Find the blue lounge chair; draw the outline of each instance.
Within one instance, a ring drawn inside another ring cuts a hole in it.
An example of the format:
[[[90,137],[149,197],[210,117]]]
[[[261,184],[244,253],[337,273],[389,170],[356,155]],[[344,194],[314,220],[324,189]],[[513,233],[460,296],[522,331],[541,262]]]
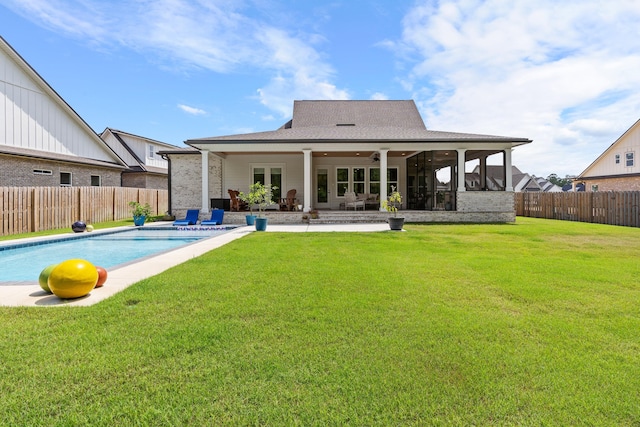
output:
[[[211,218],[208,220],[203,220],[201,221],[201,225],[221,225],[223,221],[224,211],[225,210],[219,209],[214,209],[211,213]]]
[[[199,215],[199,209],[189,209],[188,211],[187,209],[186,217],[183,219],[178,220],[174,221],[173,225],[176,226],[180,226],[195,225],[197,222]]]

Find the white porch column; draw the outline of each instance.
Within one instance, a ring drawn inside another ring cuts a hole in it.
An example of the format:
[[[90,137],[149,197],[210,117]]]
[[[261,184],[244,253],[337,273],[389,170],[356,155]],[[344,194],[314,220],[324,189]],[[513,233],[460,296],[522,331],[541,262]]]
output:
[[[512,149],[510,148],[504,151],[504,156],[505,178],[505,191],[513,191],[512,176]]]
[[[208,164],[209,166],[208,158],[209,150],[201,150],[202,176],[201,183],[202,199],[201,213],[208,213],[210,204],[209,203],[209,175]]]
[[[457,191],[462,192],[466,191],[465,184],[465,157],[466,149],[456,149],[458,158],[457,157],[458,163],[458,184]]]
[[[303,149],[304,159],[304,199],[303,212],[310,212],[312,205],[312,149]]]
[[[388,157],[387,155],[389,150],[385,148],[379,150],[380,166],[380,195],[379,199],[380,205],[379,210],[382,212],[386,211],[382,206],[383,201],[387,200],[388,196],[387,190],[388,184],[387,175],[388,161]],[[398,191],[400,189],[395,189]]]

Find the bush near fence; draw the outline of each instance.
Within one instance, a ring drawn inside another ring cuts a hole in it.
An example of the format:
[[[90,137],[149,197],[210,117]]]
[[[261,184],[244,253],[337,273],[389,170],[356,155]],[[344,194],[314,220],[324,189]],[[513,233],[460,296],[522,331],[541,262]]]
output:
[[[515,193],[516,215],[521,216],[574,221],[636,227],[640,227],[640,191],[627,191],[623,192],[578,192],[556,193]]]
[[[2,211],[2,235],[7,235],[63,228],[70,228],[72,223],[79,220],[91,223],[114,221],[131,217],[129,201],[137,201],[143,204],[147,203],[151,206],[153,215],[162,215],[168,210],[168,190],[117,187],[0,187],[0,207]]]

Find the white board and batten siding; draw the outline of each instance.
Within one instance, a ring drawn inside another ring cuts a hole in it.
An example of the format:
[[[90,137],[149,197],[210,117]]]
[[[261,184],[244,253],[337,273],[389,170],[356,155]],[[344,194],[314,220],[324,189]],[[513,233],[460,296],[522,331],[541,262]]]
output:
[[[166,144],[146,138],[114,130],[107,129],[101,135],[103,139],[112,150],[130,166],[137,166],[139,163],[134,154],[144,165],[164,169],[168,169],[168,161],[163,159],[161,155],[157,154],[159,151],[177,148],[170,144]],[[129,150],[118,141],[112,132],[117,132],[119,136],[128,146]],[[151,155],[150,147],[153,147],[153,155]]]
[[[580,176],[587,177],[612,176],[626,174],[635,174],[640,173],[640,119],[615,142],[595,161]],[[633,153],[633,166],[626,166],[626,159],[627,153]],[[615,162],[618,158],[618,163]]]
[[[20,148],[30,149],[59,154],[75,156],[110,162],[120,163],[90,127],[27,65],[4,41],[0,39],[0,144]]]

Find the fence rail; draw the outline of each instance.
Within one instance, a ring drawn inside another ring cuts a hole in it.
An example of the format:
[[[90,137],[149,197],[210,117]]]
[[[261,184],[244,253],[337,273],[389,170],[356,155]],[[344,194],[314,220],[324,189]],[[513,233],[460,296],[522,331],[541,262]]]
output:
[[[640,191],[629,191],[627,192],[581,192],[559,193],[515,193],[516,205],[516,215],[522,216],[596,223],[625,226],[640,227]]]
[[[73,222],[80,220],[91,223],[119,220],[132,216],[128,205],[129,201],[137,201],[143,204],[147,203],[151,206],[153,215],[165,213],[168,208],[168,190],[117,187],[0,187],[0,205],[2,217],[1,226],[2,235],[7,235],[70,227]]]

